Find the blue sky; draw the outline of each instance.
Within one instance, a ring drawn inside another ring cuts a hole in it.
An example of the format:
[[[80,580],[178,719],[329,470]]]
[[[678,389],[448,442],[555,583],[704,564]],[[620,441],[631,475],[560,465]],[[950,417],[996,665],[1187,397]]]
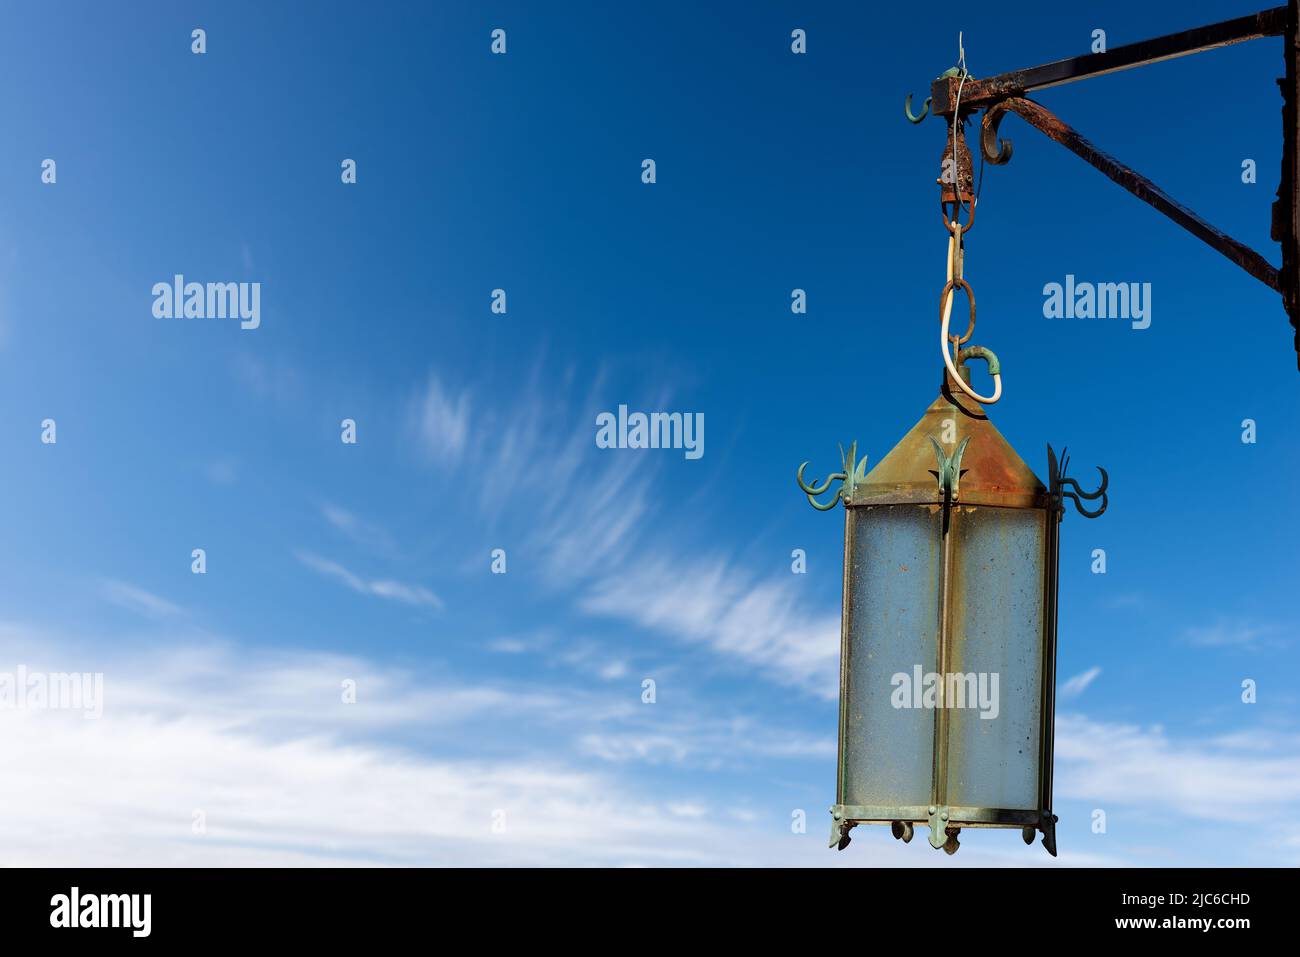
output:
[[[945,249],[934,185],[944,126],[904,122],[902,98],[954,63],[959,29],[975,76],[1086,52],[1098,27],[1112,46],[1254,11],[1228,1],[1062,8],[1025,3],[915,10],[850,4],[378,4],[133,3],[12,5],[0,43],[6,131],[0,161],[0,431],[7,493],[0,498],[0,666],[105,673],[105,716],[3,712],[0,830],[9,864],[339,863],[936,865],[1054,863],[1012,831],[972,833],[955,859],[863,827],[842,855],[825,849],[834,777],[842,518],[812,512],[792,481],[799,461],[828,472],[849,439],[877,462],[932,401],[939,378],[934,323]],[[978,340],[1002,358],[1006,395],[991,416],[1042,477],[1046,442],[1068,446],[1085,486],[1099,463],[1111,473],[1110,511],[1094,523],[1069,514],[1063,528],[1059,678],[1057,794],[1061,864],[1295,864],[1300,829],[1264,825],[1300,803],[1294,603],[1295,357],[1277,296],[1012,116],[1013,162],[987,170],[965,269],[980,301]],[[1267,233],[1280,147],[1280,40],[1267,40],[1041,93],[1040,102],[1233,235],[1280,259]],[[261,325],[154,319],[150,287],[179,273],[196,280],[261,282]],[[595,415],[618,408],[704,413],[706,454],[596,448]],[[1152,284],[1152,324],[1043,318],[1043,286],[1066,278]],[[1242,679],[1258,680],[1258,704],[1240,703]],[[790,313],[793,288],[807,290],[808,314]],[[807,30],[808,54],[791,54],[792,29]],[[191,574],[191,549],[207,550],[207,574]],[[507,30],[507,55],[488,52],[496,27]],[[342,159],[357,160],[357,184],[340,183]],[[341,419],[357,421],[357,444],[340,442]],[[1092,549],[1107,550],[1107,574],[1091,574]],[[807,575],[790,573],[794,548],[807,550]],[[492,289],[507,290],[507,314],[490,312]],[[57,445],[40,442],[43,419],[57,420]],[[340,703],[341,681],[357,681],[357,704]],[[489,572],[495,548],[507,550],[507,574]],[[1241,182],[1242,160],[1258,162],[1259,183]],[[207,30],[207,53],[190,53],[195,27]],[[1092,810],[1106,810],[1107,833],[1090,833]],[[41,184],[44,158],[57,160],[57,183]],[[642,159],[656,160],[657,183],[641,183]],[[1242,444],[1244,418],[1257,420],[1258,442]]]

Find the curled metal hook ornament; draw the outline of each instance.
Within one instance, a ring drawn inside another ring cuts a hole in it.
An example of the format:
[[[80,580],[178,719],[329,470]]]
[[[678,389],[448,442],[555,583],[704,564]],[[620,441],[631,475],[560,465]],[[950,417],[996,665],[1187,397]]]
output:
[[[804,471],[810,463],[806,461],[799,466],[796,475],[797,482],[801,490],[807,497],[810,504],[819,511],[831,510],[842,498],[847,503],[851,497],[855,484],[865,479],[867,456],[856,462],[856,442],[852,442],[846,455],[842,444],[840,448],[842,469],[830,475],[824,482],[809,484],[804,480]],[[818,502],[816,497],[825,493],[836,480],[841,483],[830,500],[826,502]]]
[[[905,113],[908,120],[914,124],[919,124],[925,119],[929,112],[932,101],[932,97],[927,97],[923,103],[920,115],[915,116],[912,114],[911,107],[913,94],[908,93],[905,99]]]
[[[1091,511],[1084,507],[1078,496],[1072,492],[1061,492],[1062,498],[1069,498],[1073,500],[1079,514],[1086,518],[1094,518],[1098,517],[1105,512],[1108,504],[1107,498],[1103,497],[1100,507],[1093,511]]]
[[[1101,485],[1092,493],[1084,492],[1078,484],[1077,480],[1070,478],[1062,478],[1059,483],[1063,486],[1070,485],[1079,497],[1089,500],[1094,500],[1104,495],[1108,486],[1108,475],[1104,467],[1096,466],[1102,477]]]
[[[993,165],[1003,165],[1011,160],[1013,152],[1013,142],[1009,139],[999,139],[998,134],[1000,123],[1008,108],[1007,103],[997,103],[987,109],[982,120],[980,140],[983,159]]]
[[[811,463],[806,461],[799,466],[796,478],[800,488],[806,495],[810,503],[815,509],[824,511],[832,508],[837,504],[843,493],[843,486],[836,490],[835,494],[829,502],[823,504],[816,501],[816,497],[827,491],[832,483],[838,480],[842,482],[848,477],[842,472],[833,473],[820,485],[808,485],[803,478],[804,469]]]
[[[929,114],[932,101],[932,97],[927,97],[923,103],[920,115],[912,115],[911,108],[913,93],[908,93],[905,99],[905,113],[908,120],[914,124],[918,124]],[[961,71],[956,67],[952,67],[940,74],[938,80],[959,75]]]
[[[1108,505],[1108,499],[1106,492],[1108,485],[1108,475],[1103,467],[1097,466],[1102,478],[1101,484],[1098,489],[1091,493],[1082,491],[1076,480],[1069,478],[1062,478],[1059,483],[1061,497],[1072,499],[1079,513],[1086,518],[1094,518],[1100,516],[1106,509]],[[1084,506],[1081,499],[1091,501],[1101,498],[1100,507],[1092,512]],[[1073,491],[1063,491],[1066,486],[1072,487]]]
[[[1053,450],[1049,443],[1048,448],[1051,493],[1060,507],[1064,508],[1064,499],[1068,498],[1073,501],[1078,512],[1085,518],[1096,518],[1106,511],[1108,504],[1107,490],[1109,481],[1108,474],[1103,467],[1097,466],[1101,479],[1100,487],[1090,493],[1081,488],[1076,480],[1066,476],[1069,460],[1067,449],[1063,449],[1059,465]],[[1090,510],[1084,506],[1083,501],[1093,501],[1101,499],[1100,507],[1095,510]]]

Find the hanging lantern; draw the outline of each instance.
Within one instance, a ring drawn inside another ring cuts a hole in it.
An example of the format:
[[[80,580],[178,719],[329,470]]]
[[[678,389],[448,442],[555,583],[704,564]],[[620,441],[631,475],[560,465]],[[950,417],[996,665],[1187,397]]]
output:
[[[846,847],[851,827],[866,823],[891,824],[895,837],[910,842],[915,824],[928,824],[932,846],[954,853],[963,827],[1018,827],[1029,844],[1038,830],[1049,853],[1056,854],[1052,792],[1053,731],[1057,611],[1058,526],[1067,496],[1090,518],[1105,510],[1106,474],[1097,492],[1083,493],[1048,446],[1049,484],[1045,487],[950,373],[946,372],[940,394],[898,444],[868,472],[851,445],[841,471],[817,487],[805,484],[802,465],[797,480],[816,508],[826,509],[843,500],[846,515],[837,790],[830,846]],[[1102,500],[1096,511],[1086,512],[1079,498]],[[839,482],[830,501],[817,500]]]
[[[938,180],[942,221],[947,235],[946,282],[940,295],[939,339],[944,369],[940,394],[898,444],[870,472],[852,444],[839,471],[819,485],[807,485],[802,464],[796,480],[815,508],[826,511],[843,500],[846,515],[841,649],[837,787],[830,844],[844,849],[856,824],[890,824],[895,837],[909,843],[916,824],[928,825],[931,845],[955,854],[962,827],[1019,827],[1027,844],[1041,831],[1047,852],[1056,855],[1052,786],[1060,522],[1067,497],[1090,519],[1106,510],[1106,472],[1097,491],[1084,493],[1048,445],[1048,485],[1042,483],[984,414],[1004,393],[998,356],[983,346],[962,347],[975,333],[975,294],[964,276],[965,242],[980,201],[963,129],[970,111],[960,100],[969,77],[959,37],[959,65],[940,77],[953,85],[954,99]],[[973,358],[984,360],[994,388],[987,396],[972,388],[966,362]],[[969,302],[968,326],[960,336],[949,332],[953,301],[960,291]],[[1099,499],[1100,506],[1091,512],[1082,503]],[[819,500],[837,482],[832,499]]]

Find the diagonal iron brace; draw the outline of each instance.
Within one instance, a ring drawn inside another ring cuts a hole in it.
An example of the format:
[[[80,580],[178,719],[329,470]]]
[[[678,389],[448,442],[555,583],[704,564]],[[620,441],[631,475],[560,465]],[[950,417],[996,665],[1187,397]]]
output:
[[[1009,97],[990,106],[985,113],[981,125],[981,150],[986,161],[998,166],[1008,162],[1013,151],[1010,139],[999,140],[998,132],[1001,121],[1007,111],[1013,112],[1054,141],[1066,147],[1117,184],[1165,215],[1275,291],[1281,290],[1279,271],[1259,253],[1208,223],[1194,212],[1174,199],[1152,181],[1110,156],[1038,103],[1022,97]]]

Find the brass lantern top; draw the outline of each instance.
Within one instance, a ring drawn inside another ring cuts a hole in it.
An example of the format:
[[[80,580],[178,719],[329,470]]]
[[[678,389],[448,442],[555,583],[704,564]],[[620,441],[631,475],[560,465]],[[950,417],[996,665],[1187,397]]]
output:
[[[956,484],[959,500],[964,504],[1024,508],[1045,508],[1049,504],[1048,490],[988,418],[983,407],[954,387],[947,373],[939,395],[902,439],[860,480],[854,483],[850,505],[898,504],[943,504],[943,497],[937,469],[935,441],[941,441],[948,451],[963,447]]]

